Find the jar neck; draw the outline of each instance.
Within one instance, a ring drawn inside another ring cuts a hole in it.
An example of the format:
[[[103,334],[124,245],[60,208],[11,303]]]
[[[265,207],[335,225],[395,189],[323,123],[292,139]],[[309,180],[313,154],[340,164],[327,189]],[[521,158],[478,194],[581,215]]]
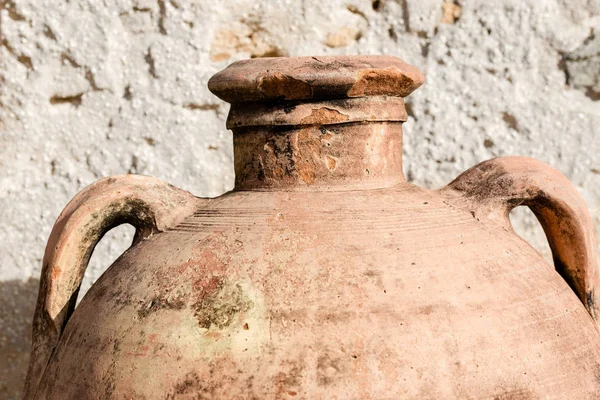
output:
[[[355,122],[326,125],[274,126],[256,126],[240,128],[233,128],[234,140],[235,190],[349,190],[383,188],[393,186],[405,181],[402,169],[402,122],[377,121],[375,122]]]

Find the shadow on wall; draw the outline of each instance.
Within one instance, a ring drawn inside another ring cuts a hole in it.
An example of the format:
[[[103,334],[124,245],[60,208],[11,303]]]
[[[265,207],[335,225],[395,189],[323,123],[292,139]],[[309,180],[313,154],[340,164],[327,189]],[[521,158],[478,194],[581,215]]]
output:
[[[31,326],[39,285],[39,279],[29,279],[28,281],[14,280],[0,282],[0,398],[8,400],[20,399],[28,364],[31,340]]]

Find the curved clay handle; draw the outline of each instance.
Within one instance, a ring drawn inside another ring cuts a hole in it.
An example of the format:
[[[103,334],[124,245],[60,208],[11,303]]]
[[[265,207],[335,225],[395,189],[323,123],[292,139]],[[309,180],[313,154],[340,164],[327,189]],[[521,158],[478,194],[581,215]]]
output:
[[[24,398],[30,398],[34,394],[46,366],[66,324],[74,309],[79,288],[93,250],[104,234],[113,228],[124,223],[129,223],[136,228],[134,244],[151,234],[162,231],[175,225],[194,212],[200,200],[189,193],[154,178],[136,175],[123,175],[103,179],[89,186],[76,195],[62,212],[54,226],[48,241],[44,257],[39,292],[33,323],[32,352],[25,387]]]
[[[551,248],[556,270],[567,282],[576,293],[598,325],[600,316],[597,290],[600,286],[600,266],[596,250],[596,242],[592,220],[587,207],[575,188],[565,176],[545,163],[525,157],[503,157],[481,163],[466,171],[449,184],[443,191],[458,193],[460,203],[468,206],[474,216],[480,218],[491,218],[510,228],[509,212],[519,205],[527,205],[537,217],[545,232]]]

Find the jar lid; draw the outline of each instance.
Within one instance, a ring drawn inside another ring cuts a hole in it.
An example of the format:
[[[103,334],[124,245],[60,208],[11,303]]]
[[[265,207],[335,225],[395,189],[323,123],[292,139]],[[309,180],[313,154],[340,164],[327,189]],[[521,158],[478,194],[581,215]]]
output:
[[[209,90],[221,99],[230,103],[251,102],[263,102],[287,100],[313,100],[336,99],[377,96],[406,97],[424,82],[424,75],[416,68],[395,57],[389,56],[319,56],[317,57],[295,57],[259,58],[235,62],[212,77],[208,83]]]

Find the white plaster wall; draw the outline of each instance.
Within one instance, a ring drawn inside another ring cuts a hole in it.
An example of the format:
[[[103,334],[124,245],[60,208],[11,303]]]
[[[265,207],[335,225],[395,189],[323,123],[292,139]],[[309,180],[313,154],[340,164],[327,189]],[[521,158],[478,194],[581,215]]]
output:
[[[392,54],[418,67],[426,74],[426,84],[409,98],[410,118],[405,127],[405,170],[410,181],[432,188],[443,186],[470,165],[497,155],[526,155],[547,161],[569,177],[587,201],[596,223],[600,224],[600,0],[345,0],[217,0],[1,0],[0,100],[0,398],[18,398],[27,360],[30,324],[45,243],[53,223],[64,206],[83,187],[104,176],[129,172],[156,176],[201,196],[215,196],[233,187],[231,135],[223,126],[228,107],[209,93],[205,85],[210,76],[233,61],[250,57],[338,54]],[[94,253],[86,281],[86,289],[129,244],[132,228],[122,227],[111,232]],[[519,231],[547,256],[545,240],[530,214],[520,211],[513,219]]]

